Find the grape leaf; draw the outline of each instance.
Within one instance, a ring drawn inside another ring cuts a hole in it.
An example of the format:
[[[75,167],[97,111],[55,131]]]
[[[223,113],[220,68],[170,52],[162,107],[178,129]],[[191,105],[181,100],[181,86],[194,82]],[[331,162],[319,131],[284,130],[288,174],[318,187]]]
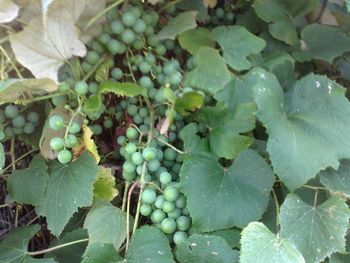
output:
[[[24,100],[31,99],[36,95],[43,95],[46,93],[51,93],[57,90],[58,88],[57,84],[53,80],[46,78],[41,79],[8,79],[4,81],[0,82],[0,104],[8,103],[17,102],[21,103],[22,99]]]
[[[185,49],[194,55],[201,47],[208,47],[215,48],[215,42],[213,39],[209,30],[203,27],[198,28],[186,31],[180,34],[178,39],[180,44],[183,49]]]
[[[180,137],[184,143],[184,148],[187,154],[188,153],[198,153],[209,152],[209,147],[208,143],[205,139],[201,139],[196,133],[198,132],[198,129],[195,123],[191,123],[181,129],[180,136]]]
[[[81,259],[84,252],[87,246],[87,240],[86,242],[82,242],[55,250],[45,255],[46,256],[51,256],[56,260],[61,263],[81,262]],[[88,237],[87,232],[85,229],[79,228],[71,232],[65,233],[65,235],[61,238],[50,243],[50,247],[54,247],[60,245],[78,240],[86,239]]]
[[[90,242],[89,240],[89,245],[96,243],[100,243],[113,244],[115,250],[118,250],[124,241],[126,237],[127,232],[126,223],[126,217],[125,213],[118,208],[114,206],[108,202],[104,201],[99,201],[92,207],[87,216],[85,220],[84,226],[88,231]]]
[[[283,263],[305,263],[304,259],[300,252],[296,248],[296,247],[286,240],[280,237],[279,234],[277,236],[271,232],[263,223],[257,222],[251,222],[247,227],[243,229],[242,233],[241,246],[241,250],[240,263],[253,263],[257,262],[257,258],[261,263],[270,263],[274,262]]]
[[[313,177],[320,171],[330,166],[337,170],[339,164],[338,158],[350,158],[350,142],[346,139],[350,131],[350,105],[344,94],[344,89],[335,82],[328,79],[324,76],[308,75],[297,82],[286,100],[283,99],[283,93],[276,77],[262,69],[251,71],[250,76],[255,78],[256,83],[252,85],[258,107],[257,115],[267,129],[269,136],[267,147],[274,170],[286,186],[292,191],[299,187]]]
[[[230,78],[230,74],[224,60],[220,55],[218,51],[212,48],[206,47],[201,47],[197,52],[195,56],[197,63],[196,68],[192,71],[188,73],[186,81],[188,85],[202,90],[207,92],[211,94],[214,94],[223,88],[229,82]]]
[[[298,33],[291,20],[279,20],[269,25],[269,31],[273,37],[284,42],[293,46],[297,46],[299,43]]]
[[[246,58],[249,56],[255,54],[259,54],[263,50],[266,45],[265,41],[249,32],[248,30],[241,26],[220,26],[213,29],[212,34],[213,38],[217,41],[223,50],[224,60],[225,58],[226,63],[236,70],[246,70],[252,67],[251,62]]]
[[[99,89],[96,95],[91,97],[87,100],[86,101],[84,107],[86,111],[96,111],[100,108],[101,102],[101,94],[110,93],[112,93],[119,96],[123,96],[132,97],[140,95],[145,96],[147,96],[147,89],[137,84],[129,82],[123,82],[107,81],[100,84]]]
[[[190,1],[181,1],[176,4],[176,7],[182,10],[187,11],[191,10],[199,12],[198,13],[197,18],[204,20],[207,18],[208,14],[208,10],[204,5],[203,0],[192,0]]]
[[[99,166],[99,171],[97,179],[95,183],[94,184],[94,201],[101,200],[111,201],[118,195],[118,191],[116,187],[115,177],[113,176],[110,168],[106,168],[102,166]]]
[[[195,17],[196,17],[197,13],[196,11],[186,11],[188,12],[183,12],[178,15],[174,18],[171,19],[168,23],[168,24],[163,27],[158,34],[158,38],[161,39],[174,39],[181,33],[191,29],[193,29],[198,26],[197,25]]]
[[[171,250],[168,239],[158,228],[147,226],[143,226],[136,231],[133,235],[130,244],[129,248],[126,255],[126,262],[141,263],[149,262],[156,263],[175,263]]]
[[[77,145],[72,149],[74,156],[75,157],[79,156],[85,149],[89,151],[94,157],[96,161],[97,165],[100,161],[100,155],[99,155],[97,147],[94,140],[90,137],[94,136],[91,130],[88,126],[84,125],[83,126],[82,131],[83,129],[83,134],[82,139],[78,145]]]
[[[197,117],[198,122],[206,125],[209,130],[209,143],[211,152],[215,154],[218,157],[223,157],[227,159],[234,159],[239,153],[239,152],[249,147],[254,142],[252,137],[240,135],[240,133],[244,133],[252,130],[255,126],[255,119],[256,105],[253,103],[249,103],[239,104],[234,112],[230,110],[222,103],[218,103],[215,107],[207,107],[198,112]]]
[[[320,172],[319,177],[320,175],[320,182],[325,186],[332,192],[341,192],[348,196],[350,196],[350,176],[349,178],[350,170],[350,160],[342,160],[338,169],[336,170],[329,168],[325,170]]]
[[[343,33],[341,29],[336,27],[329,26],[317,24],[312,24],[307,26],[302,30],[301,35],[305,46],[303,52],[294,52],[294,56],[300,61],[307,61],[313,58],[324,60],[330,63],[332,63],[335,58],[350,50],[350,37]],[[329,39],[333,39],[331,47],[329,44]]]
[[[232,248],[234,247],[239,248],[240,246],[241,229],[234,228],[233,229],[229,229],[219,230],[212,232],[206,234],[210,235],[217,236],[224,238],[229,246]]]
[[[58,82],[58,70],[67,60],[74,56],[84,57],[86,53],[86,49],[83,43],[79,40],[77,30],[67,10],[63,9],[61,13],[56,9],[56,15],[47,20],[47,28],[44,27],[42,19],[39,17],[32,19],[27,26],[21,31],[10,36],[10,43],[17,60],[25,67],[29,69],[36,78],[50,78],[57,82]]]
[[[14,228],[5,238],[0,244],[0,262],[23,263],[23,262],[28,263],[57,263],[55,260],[50,258],[46,259],[41,259],[33,258],[29,256],[27,251],[28,243],[32,238],[40,229],[40,225],[29,225],[31,226],[20,227]]]
[[[89,244],[83,256],[83,259],[81,263],[119,263],[123,262],[123,260],[117,253],[113,245],[112,244],[108,244],[92,243],[94,244]]]
[[[0,0],[0,24],[2,23],[6,23],[10,22],[16,18],[18,16],[19,6],[15,4],[12,0]]]
[[[311,206],[302,201],[296,194],[289,194],[281,207],[280,221],[281,227],[281,237],[294,244],[297,248],[309,262],[320,262],[328,256],[335,252],[345,252],[345,237],[348,226],[348,221],[350,217],[350,211],[345,202],[340,197],[334,196],[330,198],[325,202],[319,206]]]
[[[78,210],[78,208],[91,205],[93,200],[93,185],[96,180],[98,172],[98,167],[93,157],[89,153],[85,151],[77,160],[67,165],[57,165],[50,175],[45,193],[45,196],[43,204],[40,208],[40,214],[46,216],[48,227],[55,236],[58,236],[62,231],[72,215]]]
[[[215,156],[207,154],[193,154],[186,157],[180,173],[180,182],[181,188],[187,198],[187,205],[193,220],[193,230],[198,231],[211,231],[229,228],[236,226],[243,227],[251,221],[260,219],[267,206],[269,193],[273,183],[274,177],[270,167],[257,153],[251,150],[245,150],[239,154],[235,161],[230,167],[226,168],[222,167]]]
[[[200,108],[201,108],[202,105],[204,101],[204,96],[201,94],[197,92],[193,91],[194,92],[189,92],[184,94],[183,96],[176,99],[175,104],[175,108],[181,115],[186,116],[187,116],[192,112]]]
[[[14,170],[7,180],[7,189],[14,201],[21,203],[35,205],[33,206],[42,204],[45,190],[49,176],[47,172],[48,168],[43,157],[38,154],[31,162],[28,168],[21,170]]]
[[[180,263],[195,263],[199,262],[204,263],[233,263],[238,262],[239,253],[236,251],[231,249],[223,237],[216,236],[202,235],[194,234],[185,241],[176,246],[176,257]]]

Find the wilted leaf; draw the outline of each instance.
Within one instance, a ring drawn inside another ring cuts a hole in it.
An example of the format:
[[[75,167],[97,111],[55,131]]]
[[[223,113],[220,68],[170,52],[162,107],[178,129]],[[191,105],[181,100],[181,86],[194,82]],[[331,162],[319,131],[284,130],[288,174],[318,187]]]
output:
[[[82,139],[79,144],[72,149],[74,154],[74,157],[77,158],[79,157],[81,153],[85,150],[87,150],[93,155],[95,159],[97,164],[100,162],[100,155],[99,155],[97,147],[94,140],[90,138],[94,135],[93,134],[91,130],[88,126],[84,125],[82,129],[83,131],[83,135]]]

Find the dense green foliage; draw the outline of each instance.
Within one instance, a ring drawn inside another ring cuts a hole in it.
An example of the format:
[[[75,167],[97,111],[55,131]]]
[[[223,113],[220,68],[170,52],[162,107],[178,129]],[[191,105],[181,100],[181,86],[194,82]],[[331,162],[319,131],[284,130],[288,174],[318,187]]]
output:
[[[55,0],[16,4],[10,0],[0,1],[0,23],[6,23],[0,54],[4,67],[0,69],[0,172],[9,195],[0,209],[16,209],[15,227],[9,231],[0,244],[0,262],[60,262],[104,263],[121,262],[149,263],[320,262],[349,262],[349,210],[350,108],[347,89],[350,85],[350,1],[287,0],[221,1],[206,0],[166,1],[138,1]],[[22,207],[29,207],[37,216],[27,224],[17,224]],[[47,238],[44,246],[34,242],[39,238]]]

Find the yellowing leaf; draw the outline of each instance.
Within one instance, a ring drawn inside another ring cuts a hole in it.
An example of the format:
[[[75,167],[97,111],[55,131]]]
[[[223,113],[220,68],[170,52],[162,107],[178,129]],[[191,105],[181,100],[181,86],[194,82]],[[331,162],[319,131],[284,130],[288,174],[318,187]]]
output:
[[[73,148],[74,157],[77,158],[79,157],[82,152],[86,149],[87,150],[92,154],[96,161],[96,163],[99,163],[100,161],[100,157],[98,152],[97,147],[95,143],[91,138],[93,134],[91,130],[88,126],[84,125],[83,128],[83,135],[82,140],[80,144]]]
[[[101,166],[99,166],[99,170],[98,177],[95,183],[94,184],[94,201],[101,200],[111,201],[118,195],[118,191],[115,187],[115,179],[113,175],[112,174],[111,169]]]
[[[217,0],[204,0],[203,2],[206,7],[208,7],[212,8],[216,6],[217,4]]]

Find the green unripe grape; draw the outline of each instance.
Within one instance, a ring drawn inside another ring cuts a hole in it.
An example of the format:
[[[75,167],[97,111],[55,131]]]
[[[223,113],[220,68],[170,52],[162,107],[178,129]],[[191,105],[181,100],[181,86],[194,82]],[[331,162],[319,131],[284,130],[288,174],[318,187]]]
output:
[[[99,38],[98,38],[101,43],[107,45],[107,44],[111,39],[110,35],[106,33],[101,33],[103,34],[100,34]]]
[[[176,201],[176,200],[179,196],[179,190],[175,187],[170,185],[166,187],[163,194],[164,194],[164,198],[169,201]]]
[[[125,163],[124,161],[123,167],[123,171],[130,174],[135,172],[136,168],[135,164],[134,164],[131,162],[130,161],[126,161]]]
[[[23,133],[23,128],[22,127],[18,128],[19,127],[13,127],[13,130],[15,134],[19,135]]]
[[[167,50],[173,50],[175,47],[175,41],[171,40],[172,39],[168,39],[166,40],[165,40],[164,44]]]
[[[149,204],[153,204],[156,199],[156,192],[154,190],[150,188],[146,188],[142,193],[141,198],[142,202],[145,203]]]
[[[187,231],[190,227],[191,225],[191,221],[189,217],[187,216],[179,216],[181,217],[177,218],[176,222],[177,226],[178,229],[182,231]]]
[[[164,159],[171,161],[174,161],[176,159],[177,153],[175,152],[176,151],[170,148],[167,148],[164,152]]]
[[[176,86],[180,84],[182,79],[182,76],[180,72],[176,72],[176,73],[170,76],[169,79],[169,83],[172,85]]]
[[[153,35],[155,32],[154,28],[151,26],[146,26],[145,32],[144,33],[146,36],[151,35]]]
[[[160,163],[158,159],[154,159],[150,161],[149,161],[147,165],[147,167],[150,172],[154,172],[158,170],[160,166]]]
[[[114,20],[111,24],[111,28],[112,32],[118,35],[122,33],[125,29],[125,27],[121,21],[119,20]]]
[[[167,14],[173,14],[176,10],[176,6],[174,5],[170,5],[166,7],[165,10]]]
[[[122,173],[123,178],[127,181],[132,181],[135,177],[136,176],[135,173],[128,173],[124,171]]]
[[[136,173],[139,175],[141,175],[143,170],[143,165],[138,165],[136,169]],[[145,171],[143,172],[147,173],[148,172],[146,167],[145,166]]]
[[[112,55],[121,54],[123,50],[123,48],[122,43],[115,39],[113,39],[109,41],[107,45],[108,50],[110,51]]]
[[[66,137],[65,142],[65,146],[69,148],[72,148],[78,144],[78,140],[76,136],[71,134],[70,134]]]
[[[169,184],[172,180],[172,175],[171,177],[170,173],[166,172],[162,172],[159,177],[160,182],[164,185],[165,185]]]
[[[155,207],[159,209],[163,209],[163,205],[165,200],[163,195],[158,195],[154,203]]]
[[[59,85],[59,91],[62,92],[67,92],[70,88],[70,87],[69,83],[65,82],[61,83]]]
[[[137,38],[133,43],[133,48],[137,50],[142,50],[144,48],[145,44],[143,39],[139,38]]]
[[[175,220],[179,218],[182,214],[182,213],[181,209],[175,208],[174,210],[168,213],[167,214],[167,215],[169,218],[173,218]]]
[[[145,25],[151,25],[153,22],[152,16],[148,13],[144,13],[142,16],[142,20],[147,24]]]
[[[149,129],[149,127],[147,125],[143,124],[142,125],[141,124],[139,128],[142,133],[148,133]]]
[[[108,119],[104,120],[103,124],[104,128],[109,129],[113,127],[113,121],[111,119]]]
[[[100,135],[102,133],[102,129],[101,125],[97,124],[95,124],[90,127],[90,128],[94,135]]]
[[[133,119],[134,123],[139,125],[139,124],[143,123],[143,119],[139,114],[135,114],[133,117]]]
[[[12,119],[16,117],[19,113],[19,112],[18,108],[14,105],[7,105],[5,108],[5,109],[4,113],[6,117]]]
[[[161,45],[157,45],[156,48],[156,53],[161,56],[165,55],[166,51],[166,47],[164,45],[160,44]]]
[[[177,70],[174,64],[175,63],[171,63],[169,62],[165,64],[163,68],[163,72],[167,75],[169,76],[177,72]]]
[[[51,149],[55,151],[59,151],[63,149],[64,147],[64,140],[62,138],[58,137],[55,137],[50,140],[50,145]]]
[[[143,158],[141,153],[140,152],[136,152],[132,154],[131,158],[132,162],[136,165],[141,165],[143,162]]]
[[[8,127],[5,128],[4,131],[5,136],[9,138],[14,137],[15,135],[13,128],[8,126]]]
[[[189,70],[193,70],[196,66],[196,61],[194,57],[191,57],[187,60],[186,65],[187,66]]]
[[[234,19],[234,13],[230,12],[231,13],[227,13],[225,17],[229,22],[232,22]]]
[[[137,6],[133,6],[126,11],[128,12],[132,12],[135,16],[135,17],[139,18],[141,16],[142,12],[141,8]],[[134,1],[135,3],[135,5],[139,3],[138,1]]]
[[[139,81],[140,85],[145,88],[150,89],[150,88],[154,88],[154,85],[151,79],[147,76],[142,76]]]
[[[137,18],[134,13],[130,12],[125,12],[127,13],[124,13],[122,17],[122,21],[124,25],[130,27],[134,25],[136,23],[137,19]]]
[[[36,112],[30,112],[29,114],[28,112],[27,119],[28,121],[33,124],[37,124],[39,121],[39,114]]]
[[[75,84],[74,89],[78,95],[83,95],[87,94],[88,90],[88,86],[86,82],[84,81],[79,81]]]
[[[181,231],[177,231],[177,233],[176,231],[173,237],[173,240],[176,245],[181,244],[179,243],[185,242],[188,238],[188,236],[186,232]]]
[[[58,115],[54,115],[49,118],[49,125],[51,129],[57,131],[61,129],[63,127],[64,123],[64,118],[61,116]]]
[[[159,161],[163,160],[163,157],[164,155],[162,150],[158,149],[157,152],[157,156],[156,156]]]
[[[159,37],[158,39],[157,35],[153,34],[151,36],[150,34],[147,38],[147,43],[150,45],[148,46],[155,47],[159,44]]]
[[[93,68],[93,65],[90,64],[85,61],[83,61],[81,65],[83,72],[86,73],[90,72]]]
[[[58,154],[57,158],[58,160],[61,164],[65,164],[69,163],[72,159],[72,153],[68,150],[61,150]]]
[[[106,15],[108,21],[111,21],[118,18],[119,14],[118,13],[115,9],[111,9],[113,10],[108,11]]]
[[[34,133],[35,129],[35,125],[32,123],[28,122],[26,123],[25,124],[25,125],[23,129],[23,132],[26,134],[30,134]]]
[[[20,115],[16,116],[16,117],[12,119],[12,123],[13,127],[18,128],[23,128],[25,124],[25,118],[21,115]]]
[[[186,216],[189,216],[190,215],[189,211],[187,207],[186,207],[182,209],[182,214]]]
[[[132,104],[130,104],[127,108],[127,113],[131,116],[137,115],[136,114],[138,110],[138,107],[136,105]]]
[[[127,129],[126,132],[126,137],[130,139],[130,140],[134,140],[138,138],[139,134],[137,130],[135,128],[131,127]]]
[[[122,70],[119,68],[113,68],[111,72],[112,79],[113,78],[116,80],[118,80],[122,78],[123,74]]]
[[[137,33],[141,33],[145,32],[146,28],[146,23],[142,20],[140,19],[139,18],[133,26],[133,30]]]
[[[100,43],[96,41],[93,41],[91,45],[91,47],[92,49],[100,54],[104,52],[104,49]]]
[[[142,204],[140,207],[140,214],[144,216],[148,216],[151,215],[152,211],[152,207],[148,204]]]
[[[127,44],[129,44],[133,43],[136,37],[134,32],[133,31],[129,29],[125,29],[122,34],[121,37],[122,41]]]
[[[54,97],[52,98],[52,102],[55,106],[59,106],[63,104],[64,102],[65,104],[67,100],[67,96],[63,95],[61,96]]]
[[[160,223],[165,219],[166,215],[164,211],[159,209],[157,209],[153,211],[151,215],[151,221],[155,224]]]
[[[178,174],[180,172],[181,168],[182,165],[179,163],[175,163],[172,168],[172,171],[176,174]]]
[[[154,25],[159,21],[159,14],[155,11],[151,11],[150,14],[152,18],[152,21]]]
[[[128,104],[128,102],[124,100],[122,100],[122,102],[121,100],[119,104],[121,108],[121,109],[125,110],[127,108]]]
[[[100,57],[99,53],[95,52],[97,51],[90,50],[87,54],[85,58],[88,63],[92,65],[96,64],[99,61]]]
[[[163,165],[167,168],[171,168],[174,164],[174,162],[173,161],[163,160]]]
[[[142,61],[139,65],[139,70],[144,74],[149,73],[151,71],[151,67],[153,67],[146,61]]]
[[[130,142],[127,144],[126,143],[125,149],[128,154],[131,155],[137,151],[137,147],[134,143]]]
[[[156,102],[160,103],[164,103],[166,99],[164,93],[164,89],[158,89],[156,93],[155,98]]]
[[[125,136],[118,136],[117,141],[118,144],[121,145],[125,145],[127,140]]]
[[[155,159],[156,157],[156,150],[152,147],[147,147],[149,148],[145,148],[142,153],[143,158],[147,161],[151,161]]]
[[[154,99],[157,91],[158,90],[154,88],[150,88],[148,92],[148,95],[150,99]]]
[[[164,233],[169,234],[171,234],[175,232],[176,228],[176,223],[174,219],[170,218],[166,218],[162,220],[161,225],[161,229]]]
[[[81,128],[79,123],[73,121],[71,125],[68,130],[70,132],[68,133],[75,134],[76,134],[80,132]]]
[[[184,195],[182,194],[180,194],[178,198],[175,202],[175,206],[180,209],[183,209],[186,205],[186,199]]]
[[[167,213],[169,213],[175,210],[176,207],[175,206],[174,202],[172,202],[165,200],[163,204],[163,211]]]
[[[215,11],[215,15],[219,18],[223,18],[225,14],[225,11],[221,8],[217,8]]]
[[[145,125],[149,125],[150,123],[150,117],[148,116],[144,118],[144,123]]]

